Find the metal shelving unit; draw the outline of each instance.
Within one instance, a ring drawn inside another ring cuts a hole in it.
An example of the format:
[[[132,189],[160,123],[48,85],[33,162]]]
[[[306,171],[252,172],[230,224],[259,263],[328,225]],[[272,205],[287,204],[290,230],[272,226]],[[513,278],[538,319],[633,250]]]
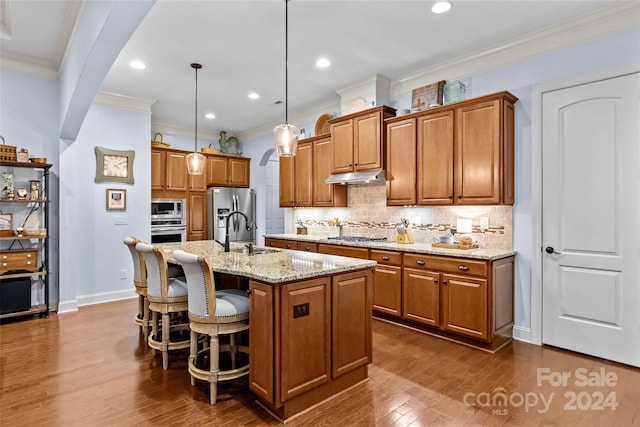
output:
[[[0,236],[0,248],[3,254],[9,254],[13,251],[25,250],[25,244],[29,249],[38,250],[38,262],[37,271],[17,272],[8,271],[0,275],[0,286],[2,281],[10,279],[28,278],[32,280],[30,289],[32,289],[34,276],[42,280],[44,287],[44,302],[40,301],[30,305],[29,309],[0,314],[0,319],[39,314],[43,314],[45,318],[49,316],[49,233],[49,202],[48,198],[49,182],[49,171],[52,165],[43,163],[0,161],[0,172],[18,173],[41,183],[38,198],[16,199],[8,199],[0,198],[0,210],[11,210],[11,214],[20,214],[25,215],[25,222],[32,213],[41,209],[39,214],[44,226],[44,232],[29,234],[30,230],[24,230],[22,235],[6,235]]]

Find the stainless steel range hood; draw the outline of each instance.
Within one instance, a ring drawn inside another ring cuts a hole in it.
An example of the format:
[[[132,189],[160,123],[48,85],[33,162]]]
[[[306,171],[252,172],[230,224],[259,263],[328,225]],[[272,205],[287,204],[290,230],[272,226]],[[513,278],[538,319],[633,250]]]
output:
[[[382,185],[386,184],[386,175],[384,169],[375,169],[375,170],[335,174],[326,179],[325,183],[329,184],[370,185]]]

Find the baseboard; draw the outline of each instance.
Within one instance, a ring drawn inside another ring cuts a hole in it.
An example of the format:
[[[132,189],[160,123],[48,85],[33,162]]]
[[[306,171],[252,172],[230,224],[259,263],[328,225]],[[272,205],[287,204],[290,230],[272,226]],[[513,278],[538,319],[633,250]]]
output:
[[[133,289],[131,290],[124,290],[86,295],[77,297],[77,299],[68,301],[60,302],[58,308],[57,312],[61,313],[77,311],[79,307],[127,299],[135,298],[138,296]]]
[[[513,330],[513,338],[516,340],[533,344],[531,337],[531,329],[520,326],[514,325]]]

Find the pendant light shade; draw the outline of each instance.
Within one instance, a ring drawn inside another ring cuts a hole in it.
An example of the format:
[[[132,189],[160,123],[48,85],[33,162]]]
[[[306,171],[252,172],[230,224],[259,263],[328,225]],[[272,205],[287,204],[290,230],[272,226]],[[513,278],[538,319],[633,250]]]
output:
[[[274,128],[274,132],[277,154],[286,157],[296,155],[298,139],[300,135],[299,129],[295,126],[288,123],[288,0],[285,0],[285,120],[284,124],[279,125]]]
[[[202,65],[197,63],[192,63],[191,66],[195,71],[195,141],[194,152],[187,155],[186,159],[187,165],[188,173],[192,175],[202,175],[204,170],[205,160],[205,156],[197,151],[198,111],[198,103],[197,99],[198,91],[198,87],[197,76],[198,70],[202,68]]]

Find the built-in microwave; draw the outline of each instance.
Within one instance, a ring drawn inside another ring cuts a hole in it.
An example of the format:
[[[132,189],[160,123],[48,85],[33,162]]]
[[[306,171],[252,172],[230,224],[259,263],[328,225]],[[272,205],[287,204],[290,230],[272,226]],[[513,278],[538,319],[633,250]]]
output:
[[[182,199],[152,199],[151,208],[151,219],[152,225],[158,225],[162,223],[166,224],[166,221],[171,221],[170,224],[184,224],[186,221],[186,200]]]

